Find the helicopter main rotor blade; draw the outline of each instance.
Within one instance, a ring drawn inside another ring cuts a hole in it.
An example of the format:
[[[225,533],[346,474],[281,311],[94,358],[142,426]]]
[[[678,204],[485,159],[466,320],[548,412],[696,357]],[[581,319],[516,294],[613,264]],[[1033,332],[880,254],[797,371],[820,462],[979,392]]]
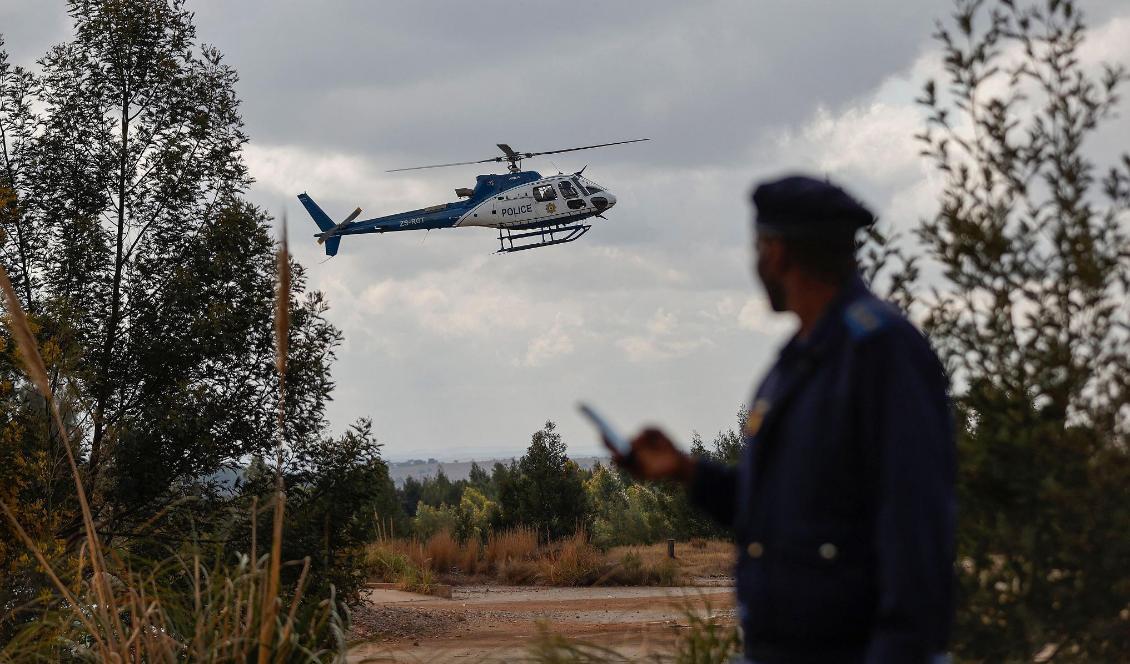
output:
[[[498,148],[504,152],[505,156],[494,157],[481,160],[460,162],[392,169],[385,171],[391,173],[453,166],[509,162],[513,164],[523,159],[543,155],[548,155],[632,143],[651,140],[648,138],[637,139],[555,150],[536,152],[518,152],[507,144],[496,144]]]
[[[387,173],[437,168],[464,165],[469,165],[504,161],[505,157],[495,157],[482,160],[474,161],[459,162],[421,166],[386,170]]]
[[[651,140],[648,138],[643,138],[624,141],[615,142],[586,146],[563,149],[547,151],[527,153],[521,153],[522,158],[527,158],[536,156],[562,153],[596,148],[617,145],[646,141]]]

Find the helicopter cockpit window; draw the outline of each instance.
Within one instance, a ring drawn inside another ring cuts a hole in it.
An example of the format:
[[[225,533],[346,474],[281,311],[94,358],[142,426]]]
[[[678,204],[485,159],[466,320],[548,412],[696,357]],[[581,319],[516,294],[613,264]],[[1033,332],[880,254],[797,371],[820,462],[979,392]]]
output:
[[[556,199],[557,195],[556,191],[552,185],[542,185],[534,187],[534,197],[536,201],[541,202],[551,201]]]
[[[580,182],[584,191],[590,196],[603,191],[604,190],[593,182],[585,179],[581,179]]]
[[[570,182],[563,180],[558,183],[558,185],[564,198],[568,199],[577,198],[579,194]]]

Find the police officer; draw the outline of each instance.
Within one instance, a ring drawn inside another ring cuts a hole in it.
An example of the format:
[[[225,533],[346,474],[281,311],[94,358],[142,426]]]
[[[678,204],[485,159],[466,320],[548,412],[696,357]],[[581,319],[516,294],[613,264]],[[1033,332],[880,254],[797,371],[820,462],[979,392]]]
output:
[[[744,450],[736,469],[684,454],[661,431],[646,428],[632,442],[632,456],[618,460],[640,479],[681,479],[695,503],[734,532],[738,550],[736,585],[746,661],[757,662],[927,662],[943,660],[951,622],[955,517],[955,449],[945,373],[924,337],[896,308],[875,297],[859,277],[855,259],[855,231],[874,222],[870,212],[840,188],[821,180],[797,175],[758,185],[752,196],[756,211],[756,271],[774,311],[790,311],[799,318],[799,327],[756,392],[743,430]]]

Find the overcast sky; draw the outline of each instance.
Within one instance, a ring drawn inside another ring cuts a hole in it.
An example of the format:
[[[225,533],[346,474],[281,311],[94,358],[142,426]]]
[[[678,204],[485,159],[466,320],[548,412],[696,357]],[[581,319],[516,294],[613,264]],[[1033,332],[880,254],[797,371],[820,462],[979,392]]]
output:
[[[908,228],[932,212],[936,185],[912,138],[923,122],[912,101],[926,79],[941,74],[931,29],[952,5],[947,2],[866,1],[543,2],[192,0],[200,40],[217,46],[239,72],[254,203],[288,215],[293,250],[333,306],[328,316],[346,335],[333,373],[337,386],[328,414],[335,431],[369,415],[388,458],[461,459],[520,454],[545,419],[557,421],[572,454],[597,452],[596,436],[574,410],[577,399],[589,400],[625,430],[656,422],[682,440],[733,425],[735,413],[796,324],[790,317],[771,314],[750,272],[748,192],[756,180],[799,170],[832,177],[869,204],[889,227]],[[533,151],[644,137],[650,142],[527,161],[524,166],[548,173],[579,170],[617,195],[618,206],[576,244],[498,256],[496,234],[484,228],[344,238],[339,256],[327,262],[310,236],[317,229],[294,197],[305,190],[336,220],[358,206],[373,216],[454,200],[453,188],[474,185],[475,165],[391,175],[384,169],[493,157],[496,142]],[[13,60],[27,65],[70,32],[62,1],[0,0],[0,29]],[[1124,1],[1082,2],[1092,30],[1085,58],[1130,64],[1130,9]],[[1100,159],[1129,146],[1130,105],[1091,148]]]

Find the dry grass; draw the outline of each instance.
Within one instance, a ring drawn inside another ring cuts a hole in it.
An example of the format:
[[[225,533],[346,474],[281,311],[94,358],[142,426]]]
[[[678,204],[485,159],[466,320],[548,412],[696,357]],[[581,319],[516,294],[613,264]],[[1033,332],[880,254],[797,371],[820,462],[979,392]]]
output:
[[[429,567],[438,572],[448,572],[456,565],[457,561],[467,556],[461,554],[459,542],[446,530],[442,530],[429,538],[424,546],[424,550]]]
[[[560,586],[592,585],[600,579],[604,572],[600,554],[590,543],[586,532],[582,530],[575,533],[573,537],[559,542],[555,548],[551,548],[539,561],[539,578],[545,585]]]
[[[484,561],[488,569],[496,569],[506,561],[532,559],[538,552],[538,539],[537,534],[532,528],[519,527],[500,534],[490,533],[484,553]]]
[[[603,553],[593,546],[583,531],[561,541],[539,546],[535,532],[527,527],[490,535],[485,546],[477,538],[460,543],[445,531],[427,540],[384,538],[368,546],[367,557],[374,579],[408,585],[423,570],[442,576],[445,582],[455,583],[491,581],[514,585],[576,586],[601,585],[676,586],[692,582],[695,577],[723,577],[732,574],[734,559],[733,544],[722,541],[705,541],[676,544],[677,559],[668,559],[665,543],[647,546],[618,547]]]
[[[725,540],[705,540],[699,539],[688,542],[676,542],[675,550],[678,567],[681,573],[688,577],[727,577],[732,575],[736,561],[736,553],[733,543]],[[667,546],[665,542],[657,544],[644,546],[624,546],[611,548],[606,555],[610,560],[622,560],[625,555],[630,554],[638,556],[643,566],[655,566],[669,560],[667,556]]]

